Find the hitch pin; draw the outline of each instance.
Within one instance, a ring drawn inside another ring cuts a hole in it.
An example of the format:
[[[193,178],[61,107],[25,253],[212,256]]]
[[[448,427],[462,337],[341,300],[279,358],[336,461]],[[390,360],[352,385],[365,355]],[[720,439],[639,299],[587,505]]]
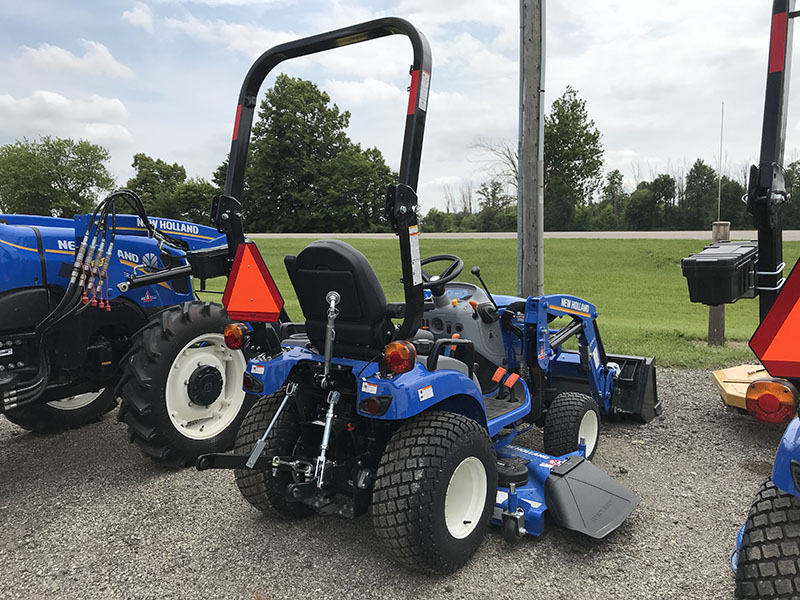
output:
[[[247,468],[253,469],[257,461],[263,452],[266,445],[266,440],[270,432],[289,399],[296,395],[298,384],[294,382],[287,383],[286,393],[284,398],[266,430],[254,447],[246,463]]]

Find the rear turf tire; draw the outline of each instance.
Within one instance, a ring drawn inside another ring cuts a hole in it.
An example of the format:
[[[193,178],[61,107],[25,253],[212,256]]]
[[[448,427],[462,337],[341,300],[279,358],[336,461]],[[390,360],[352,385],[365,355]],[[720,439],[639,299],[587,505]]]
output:
[[[783,492],[769,479],[763,483],[750,508],[745,526],[737,565],[735,597],[739,599],[782,599],[794,598],[800,595],[800,513],[800,498]]]
[[[586,457],[591,461],[597,449],[599,438],[599,430],[600,416],[598,408],[592,397],[578,392],[563,392],[558,394],[548,408],[545,416],[544,433],[544,449],[547,454],[558,456],[577,451],[580,437],[584,437],[586,444]]]
[[[424,571],[443,574],[453,572],[469,560],[480,544],[488,528],[495,502],[497,481],[496,455],[485,428],[473,420],[459,414],[434,411],[416,416],[403,424],[393,435],[386,447],[376,475],[371,512],[374,529],[392,555],[403,564]]]
[[[312,515],[314,510],[301,502],[289,502],[286,497],[286,489],[291,482],[290,475],[283,473],[274,478],[269,471],[258,471],[250,469],[235,470],[235,480],[241,494],[250,504],[263,513],[275,517],[303,518]],[[283,388],[272,394],[259,398],[245,417],[236,439],[234,454],[249,455],[258,440],[263,435],[273,418],[284,397],[285,391]],[[266,441],[266,446],[261,456],[291,455],[296,448],[300,433],[296,404],[290,400],[278,418]]]
[[[48,434],[57,433],[102,420],[103,416],[115,408],[117,403],[111,389],[100,390],[78,395],[63,399],[39,403],[8,411],[5,414],[9,421],[29,431]]]
[[[183,467],[192,464],[200,454],[226,451],[232,448],[238,427],[255,398],[242,392],[242,374],[247,363],[242,352],[226,349],[223,339],[223,329],[231,321],[223,307],[209,302],[186,302],[161,311],[133,336],[131,349],[122,360],[123,372],[117,394],[123,399],[118,419],[127,424],[131,441],[144,453],[157,462],[170,467]],[[188,390],[195,372],[210,368],[217,369],[216,384],[222,381],[219,396],[204,398],[203,403],[192,402]]]

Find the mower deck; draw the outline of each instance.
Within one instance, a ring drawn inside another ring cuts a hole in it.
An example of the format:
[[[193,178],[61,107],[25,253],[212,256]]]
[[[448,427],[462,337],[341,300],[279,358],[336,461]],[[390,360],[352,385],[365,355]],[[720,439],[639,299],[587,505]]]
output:
[[[769,376],[765,368],[759,364],[746,364],[730,368],[713,371],[712,376],[715,384],[718,388],[723,401],[728,405],[744,410],[746,410],[746,394],[749,384],[753,381]]]
[[[500,475],[495,508],[492,522],[505,528],[506,520],[520,517],[524,524],[524,532],[537,536],[544,531],[544,514],[549,508],[552,519],[560,526],[577,531],[597,539],[602,538],[617,528],[639,504],[639,498],[584,458],[580,451],[556,457],[511,444],[498,450],[499,470]],[[522,468],[528,470],[523,475]]]

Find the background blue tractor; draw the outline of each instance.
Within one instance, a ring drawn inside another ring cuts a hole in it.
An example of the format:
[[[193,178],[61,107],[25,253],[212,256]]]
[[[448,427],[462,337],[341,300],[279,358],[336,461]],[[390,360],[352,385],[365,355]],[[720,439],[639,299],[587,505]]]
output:
[[[244,378],[245,389],[260,396],[243,422],[233,454],[209,454],[198,457],[197,469],[235,468],[237,485],[245,499],[264,513],[291,518],[327,513],[351,518],[370,510],[375,531],[398,562],[439,573],[454,571],[472,556],[492,521],[501,526],[505,537],[513,542],[526,533],[541,534],[546,511],[558,524],[600,538],[617,528],[640,500],[589,462],[597,447],[601,416],[629,416],[648,421],[659,413],[653,359],[607,356],[598,335],[595,306],[577,297],[560,295],[525,298],[491,295],[473,268],[483,287],[454,281],[464,267],[460,258],[443,254],[420,260],[416,192],[431,69],[430,49],[424,35],[403,19],[385,18],[277,46],[263,54],[251,68],[242,87],[226,181],[226,193],[241,194],[255,95],[270,69],[281,60],[394,34],[407,35],[415,52],[398,184],[388,187],[385,215],[399,239],[405,302],[387,303],[381,284],[366,257],[353,247],[338,240],[316,240],[296,256],[286,256],[285,265],[306,320],[280,324],[280,345],[250,359]],[[281,299],[255,246],[241,245],[225,295],[228,307],[280,306]],[[512,444],[516,436],[538,425],[544,427],[545,454]],[[226,341],[233,349],[246,345],[250,335],[246,326],[232,323],[226,330]],[[259,272],[265,277],[260,296],[251,274]],[[429,263],[445,262],[440,274],[427,273]]]
[[[253,400],[241,390],[241,378],[246,362],[243,351],[232,351],[223,344],[222,332],[229,320],[223,306],[194,300],[191,275],[204,278],[227,274],[231,256],[224,236],[214,228],[170,219],[148,218],[137,195],[122,189],[102,201],[93,215],[80,215],[72,219],[10,214],[0,216],[0,414],[25,429],[49,434],[98,420],[115,406],[117,396],[124,398],[119,417],[127,424],[132,441],[153,459],[172,466],[190,464],[199,453],[230,448],[239,424]],[[223,207],[226,228],[237,220],[234,209]],[[117,214],[117,208],[132,208],[136,214]]]

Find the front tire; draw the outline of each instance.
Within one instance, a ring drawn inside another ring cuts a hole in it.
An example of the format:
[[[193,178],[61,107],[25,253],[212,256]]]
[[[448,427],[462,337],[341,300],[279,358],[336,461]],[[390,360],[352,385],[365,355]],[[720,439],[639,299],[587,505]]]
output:
[[[235,480],[241,494],[250,504],[263,513],[275,517],[303,518],[313,514],[312,508],[300,502],[288,502],[286,495],[287,487],[291,482],[287,474],[283,473],[274,478],[269,471],[258,471],[251,469],[236,469]],[[285,391],[283,388],[268,396],[260,397],[246,415],[236,439],[234,454],[250,455],[256,443],[264,433],[271,422],[284,397]],[[296,405],[290,399],[270,432],[262,455],[267,457],[292,455],[300,436],[300,429]]]
[[[593,399],[588,395],[576,392],[563,392],[558,394],[549,407],[545,416],[544,433],[544,448],[546,453],[554,456],[558,456],[577,451],[580,439],[584,438],[586,446],[586,458],[591,460],[596,452],[599,439],[599,429],[600,417],[599,410]]]
[[[117,403],[111,389],[102,389],[97,391],[80,394],[62,399],[39,403],[8,411],[5,414],[9,421],[29,431],[48,434],[57,433],[102,420],[103,416],[115,408]]]
[[[421,414],[405,423],[395,432],[386,447],[376,474],[371,512],[374,529],[392,555],[405,565],[425,571],[444,574],[455,571],[472,556],[480,544],[488,528],[495,502],[497,481],[496,456],[486,429],[473,420],[459,414],[435,411]]]
[[[231,321],[222,306],[207,302],[186,302],[162,311],[133,337],[131,349],[123,359],[123,374],[118,388],[122,401],[119,419],[127,424],[131,440],[149,457],[165,466],[182,467],[193,463],[200,454],[225,451],[231,448],[241,421],[254,400],[242,390],[242,375],[247,364],[242,352],[228,349],[224,344],[223,329]]]
[[[775,486],[769,478],[763,483],[750,508],[744,530],[737,564],[735,597],[739,599],[763,598],[768,599],[796,598],[800,590],[800,511],[800,498],[784,492]]]

